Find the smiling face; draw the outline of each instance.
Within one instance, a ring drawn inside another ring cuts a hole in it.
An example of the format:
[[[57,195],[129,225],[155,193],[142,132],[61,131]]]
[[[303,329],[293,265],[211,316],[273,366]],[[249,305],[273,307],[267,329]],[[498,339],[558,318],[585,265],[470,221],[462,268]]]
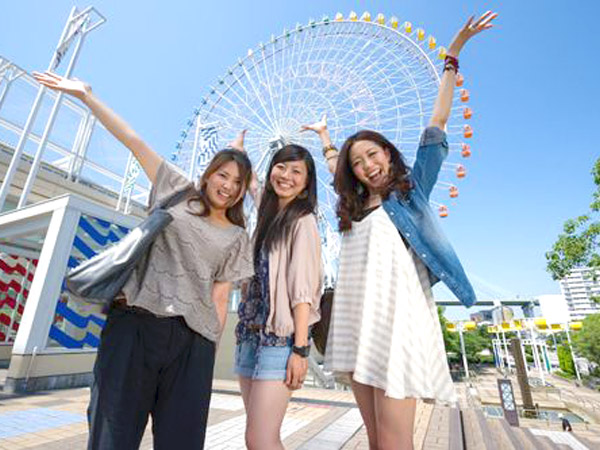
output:
[[[269,178],[270,183],[279,200],[280,207],[284,207],[296,198],[300,194],[304,191],[307,185],[308,175],[308,170],[305,162],[302,160],[298,161],[286,161],[277,163],[273,165]]]
[[[349,162],[353,172],[356,177],[367,189],[371,194],[385,187],[390,171],[390,152],[374,142],[366,140],[361,140],[354,143],[351,148],[349,154]]]
[[[242,194],[242,183],[239,166],[235,161],[228,161],[215,170],[206,180],[206,195],[210,204],[211,208],[222,210],[226,210],[238,202]]]

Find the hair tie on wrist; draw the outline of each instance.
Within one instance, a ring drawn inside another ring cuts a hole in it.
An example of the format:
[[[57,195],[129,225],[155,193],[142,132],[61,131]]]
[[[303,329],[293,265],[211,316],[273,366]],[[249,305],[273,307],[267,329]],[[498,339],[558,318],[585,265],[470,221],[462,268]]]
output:
[[[453,56],[450,55],[446,55],[444,62],[444,66],[443,71],[444,72],[448,70],[452,70],[456,73],[458,73],[459,66],[459,62],[457,58]]]
[[[337,149],[334,144],[329,144],[325,146],[324,146],[322,150],[322,153],[325,158],[326,156],[326,154],[330,151],[336,151],[337,153],[338,149]]]

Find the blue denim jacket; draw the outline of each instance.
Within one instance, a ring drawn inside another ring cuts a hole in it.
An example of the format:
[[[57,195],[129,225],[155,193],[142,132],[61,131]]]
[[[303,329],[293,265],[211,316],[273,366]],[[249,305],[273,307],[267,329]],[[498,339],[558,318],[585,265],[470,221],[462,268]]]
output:
[[[440,228],[435,214],[429,205],[429,198],[436,181],[443,162],[448,153],[448,145],[445,132],[436,127],[429,127],[422,134],[415,163],[412,172],[412,179],[414,187],[405,197],[393,191],[383,203],[384,208],[399,231],[429,270],[432,285],[441,279],[447,286],[465,306],[470,307],[476,302],[475,293],[454,250]]]

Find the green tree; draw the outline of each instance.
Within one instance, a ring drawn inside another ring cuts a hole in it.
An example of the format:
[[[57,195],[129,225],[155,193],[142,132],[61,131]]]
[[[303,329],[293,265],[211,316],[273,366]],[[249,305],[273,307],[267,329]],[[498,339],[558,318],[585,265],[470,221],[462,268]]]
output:
[[[487,326],[480,326],[475,330],[462,332],[463,334],[468,363],[479,363],[483,360],[480,354],[482,350],[489,349],[492,353],[492,338],[487,332]],[[460,337],[458,332],[451,332],[447,330],[448,321],[443,314],[444,308],[438,306],[438,314],[443,336],[445,348],[447,353],[452,353],[454,357],[449,357],[449,362],[460,362],[462,357],[461,354]]]
[[[491,353],[492,349],[492,340],[487,331],[487,326],[479,326],[476,330],[465,332],[463,333],[465,344],[465,349],[467,356],[468,363],[480,363],[482,360],[481,351],[488,349]]]
[[[449,322],[445,317],[443,313],[445,308],[438,306],[437,310],[444,341],[445,348],[447,353],[451,353],[460,354],[460,346],[458,334],[451,332],[447,330],[447,325]]]
[[[557,348],[560,344],[567,343],[566,333],[563,331],[559,332],[553,332],[553,334],[548,334],[546,338],[546,344],[547,344],[549,348],[555,349],[555,343],[556,341],[556,346]]]
[[[596,162],[591,172],[596,186],[589,212],[574,219],[567,220],[564,225],[563,230],[554,244],[551,251],[546,253],[547,269],[555,280],[561,279],[568,275],[573,268],[585,266],[600,270],[600,222],[598,218],[600,211],[600,157]],[[594,279],[596,279],[596,272],[592,271]]]
[[[525,352],[525,357],[527,362],[532,363],[534,362],[533,351],[532,347],[528,345],[526,346],[524,346]]]
[[[571,375],[575,375],[575,371],[574,362],[572,357],[571,350],[568,344],[563,344],[558,346],[557,354],[559,361],[559,366],[562,371]]]
[[[583,326],[581,330],[572,334],[572,340],[576,353],[586,358],[590,361],[600,365],[600,314],[594,314],[586,317],[583,322]]]

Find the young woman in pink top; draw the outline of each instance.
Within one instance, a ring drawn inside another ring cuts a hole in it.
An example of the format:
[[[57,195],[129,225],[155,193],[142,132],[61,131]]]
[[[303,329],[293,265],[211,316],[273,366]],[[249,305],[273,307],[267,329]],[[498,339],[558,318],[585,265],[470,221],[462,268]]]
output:
[[[308,366],[307,359],[309,351],[309,327],[319,319],[319,303],[323,276],[321,260],[321,243],[317,225],[317,181],[314,161],[308,150],[296,145],[287,145],[275,153],[270,163],[262,195],[255,199],[258,204],[258,221],[254,236],[254,260],[255,276],[251,279],[238,310],[239,322],[236,328],[236,340],[235,371],[238,375],[247,416],[247,423],[245,435],[247,447],[252,450],[267,450],[284,449],[280,437],[280,429],[292,390],[300,388],[304,381]],[[236,144],[240,149],[243,142],[243,133]]]

